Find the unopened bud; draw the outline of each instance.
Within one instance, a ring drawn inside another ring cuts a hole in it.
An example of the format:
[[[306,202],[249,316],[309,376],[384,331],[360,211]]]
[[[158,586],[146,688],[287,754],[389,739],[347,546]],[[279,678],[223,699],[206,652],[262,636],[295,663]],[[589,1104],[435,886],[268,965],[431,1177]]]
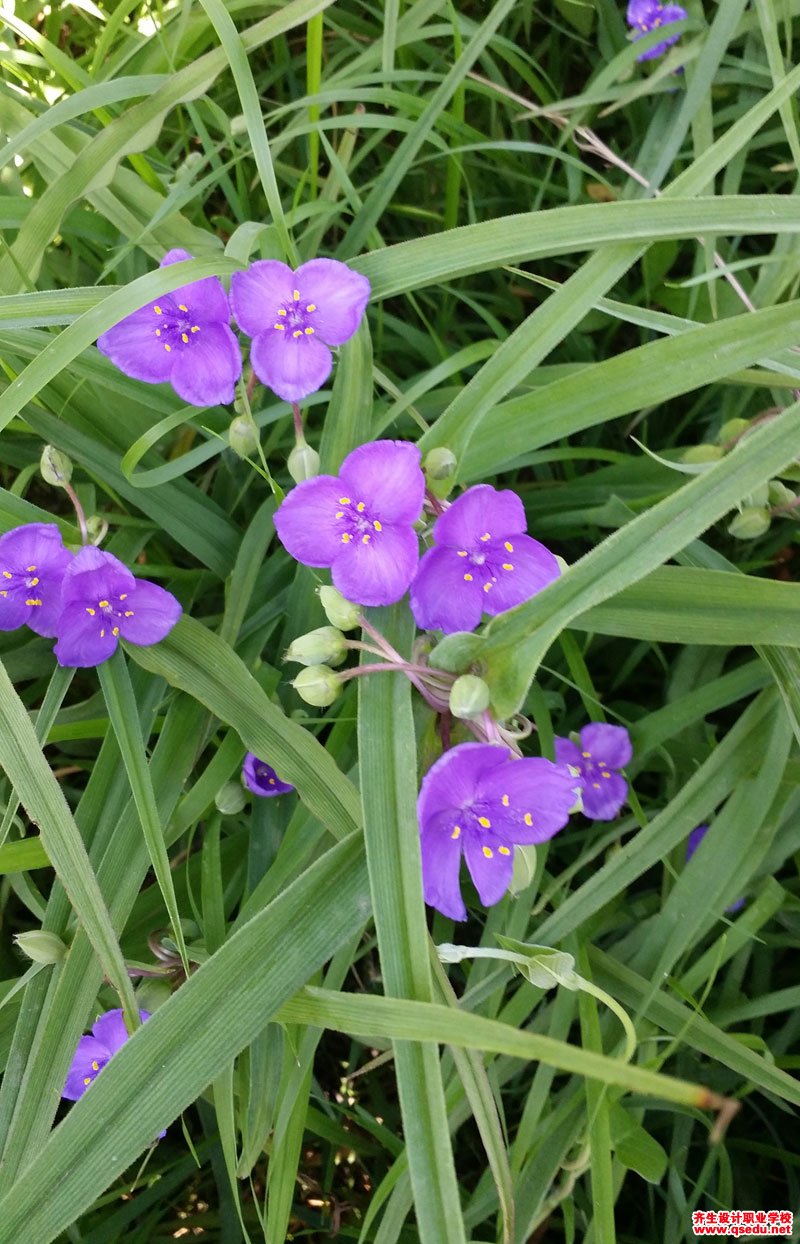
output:
[[[171,997],[172,990],[168,980],[161,978],[150,978],[142,980],[136,991],[136,1002],[140,1008],[152,1014]]]
[[[703,464],[713,462],[723,458],[724,452],[721,446],[706,443],[702,443],[694,446],[691,446],[684,450],[681,456],[681,460],[687,464]]]
[[[423,467],[429,489],[437,498],[442,499],[446,498],[455,483],[457,464],[457,459],[451,450],[445,447],[437,447],[428,452],[423,462]]]
[[[760,537],[769,529],[771,518],[769,512],[765,508],[753,507],[746,507],[738,514],[734,518],[728,527],[728,533],[735,538],[745,540],[751,540]]]
[[[15,935],[14,941],[26,956],[35,963],[53,965],[61,962],[65,959],[67,952],[67,946],[58,936],[53,933],[42,930],[35,930]]]
[[[236,781],[228,781],[220,788],[215,797],[215,806],[220,813],[225,816],[232,816],[241,812],[245,805],[247,798],[240,782]]]
[[[536,871],[536,845],[529,844],[524,846],[517,845],[514,849],[513,871],[509,887],[510,893],[515,897],[528,887],[534,879]]]
[[[759,508],[767,506],[769,498],[769,487],[767,483],[760,485],[749,494],[742,499],[742,508],[752,507]]]
[[[86,518],[86,526],[87,534],[90,544],[97,546],[101,544],[107,533],[108,529],[108,521],[102,515],[91,515]]]
[[[489,707],[490,699],[490,691],[486,682],[479,677],[469,674],[464,674],[456,679],[450,691],[449,703],[450,711],[456,718],[469,719],[479,716]]]
[[[252,418],[246,415],[238,415],[232,421],[228,429],[228,441],[231,448],[240,458],[245,459],[253,456],[257,453],[260,441],[259,432]]]
[[[323,626],[294,639],[285,653],[284,660],[293,661],[305,666],[320,665],[339,666],[347,657],[347,643],[341,631],[332,626]]]
[[[331,586],[321,586],[318,592],[323,609],[329,622],[341,631],[349,631],[359,627],[361,620],[360,610],[358,606],[350,602],[335,588]]]
[[[791,506],[797,499],[797,495],[779,480],[773,480],[769,482],[768,491],[768,500],[771,506]]]
[[[297,443],[289,455],[287,462],[287,468],[294,482],[298,484],[306,480],[316,477],[319,473],[320,458],[318,453],[304,441]]]
[[[302,669],[295,680],[291,684],[306,703],[316,707],[326,707],[332,704],[341,692],[341,682],[333,670],[324,665],[313,665]]]
[[[738,439],[749,429],[751,425],[749,420],[737,417],[726,421],[721,427],[717,435],[717,440],[723,445]]]
[[[40,464],[40,472],[46,483],[56,487],[63,487],[70,482],[73,469],[72,462],[68,456],[51,445],[45,445],[41,455]]]

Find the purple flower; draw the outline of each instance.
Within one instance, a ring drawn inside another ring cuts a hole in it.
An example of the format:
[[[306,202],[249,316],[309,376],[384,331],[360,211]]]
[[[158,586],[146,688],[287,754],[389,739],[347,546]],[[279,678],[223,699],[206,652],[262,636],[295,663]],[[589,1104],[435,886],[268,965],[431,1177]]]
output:
[[[244,783],[251,792],[259,796],[274,796],[292,792],[295,788],[290,784],[282,781],[272,767],[260,759],[253,752],[248,752],[244,760],[242,772]]]
[[[59,530],[54,524],[33,523],[8,531],[0,539],[0,630],[12,630],[26,623],[37,634],[47,637],[55,636],[60,604],[62,580],[73,555],[64,547]]]
[[[434,546],[423,555],[411,587],[411,608],[418,625],[427,630],[439,629],[447,633],[472,630],[479,624],[483,612],[496,615],[524,602],[557,578],[560,572],[556,558],[545,546],[527,535],[524,508],[521,499],[511,490],[498,491],[490,485],[477,485],[464,492],[437,520],[433,529]]]
[[[692,830],[687,841],[686,852],[686,863],[689,861],[708,831],[709,827],[707,824],[702,824]],[[733,913],[741,909],[745,903],[744,897],[741,897],[724,909],[728,913]]]
[[[571,766],[579,771],[584,815],[593,820],[613,820],[619,812],[627,796],[628,786],[626,780],[616,772],[631,761],[632,747],[628,732],[624,727],[592,722],[580,731],[580,749],[571,739],[560,737],[555,738],[555,753],[557,762]]]
[[[687,11],[680,5],[671,3],[662,4],[657,0],[629,0],[627,11],[627,21],[634,31],[633,37],[635,42],[654,30],[664,28],[687,18]],[[669,47],[678,41],[681,31],[670,35],[650,49],[643,52],[636,58],[638,62],[657,58],[665,53]]]
[[[92,546],[86,546],[76,555],[69,565],[63,579],[60,616],[56,625],[57,642],[53,651],[62,666],[93,667],[108,659],[116,649],[120,637],[134,644],[149,646],[164,638],[176,623],[182,611],[181,606],[173,595],[157,585],[145,580],[137,580],[126,566],[115,557]]]
[[[331,346],[342,345],[356,332],[370,294],[370,284],[367,278],[335,260],[320,258],[305,263],[295,271],[275,260],[256,261],[247,271],[233,274],[231,288],[231,299],[235,317],[240,328],[252,338],[250,361],[257,376],[280,397],[289,402],[298,402],[320,388],[329,376],[332,366]]]
[[[567,823],[570,810],[575,805],[577,782],[567,768],[539,758],[514,759],[504,747],[482,743],[464,743],[446,752],[431,768],[423,780],[417,806],[420,827],[424,901],[456,921],[466,919],[466,909],[460,893],[459,873],[462,850],[481,902],[488,906],[501,900],[513,876],[513,846],[545,842]]]
[[[78,1100],[113,1056],[130,1037],[125,1025],[122,1010],[118,1008],[103,1013],[92,1026],[92,1034],[80,1037],[61,1096],[70,1101]],[[150,1018],[150,1012],[139,1010],[140,1019],[144,1022]]]
[[[335,587],[351,602],[367,606],[391,604],[402,598],[416,570],[419,555],[418,540],[412,525],[420,517],[425,487],[418,448],[409,442],[382,440],[359,447],[345,458],[338,477],[323,475],[300,483],[284,500],[274,516],[275,529],[286,550],[299,562],[314,567],[330,567]]]
[[[125,375],[152,383],[170,382],[183,401],[200,406],[232,403],[234,397],[234,386],[242,371],[240,346],[230,327],[230,311],[227,296],[219,278],[209,277],[180,287],[128,316],[97,339],[97,346]],[[173,249],[162,258],[160,267],[192,258],[185,250]]]

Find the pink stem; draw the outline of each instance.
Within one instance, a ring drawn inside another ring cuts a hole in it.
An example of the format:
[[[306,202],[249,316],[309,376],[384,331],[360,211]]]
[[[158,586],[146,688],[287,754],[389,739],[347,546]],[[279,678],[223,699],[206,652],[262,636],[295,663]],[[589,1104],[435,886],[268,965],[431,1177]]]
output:
[[[293,401],[292,408],[296,441],[301,442],[305,439],[302,418],[302,414],[298,403]]]

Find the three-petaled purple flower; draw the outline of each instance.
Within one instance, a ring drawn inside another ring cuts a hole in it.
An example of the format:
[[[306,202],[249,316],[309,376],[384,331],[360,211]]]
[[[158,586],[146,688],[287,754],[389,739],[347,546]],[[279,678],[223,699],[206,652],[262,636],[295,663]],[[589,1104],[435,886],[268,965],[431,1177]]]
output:
[[[243,763],[242,774],[245,785],[253,793],[259,796],[275,796],[291,792],[295,789],[292,785],[281,780],[274,769],[252,752],[248,752]]]
[[[234,388],[242,369],[240,346],[230,327],[230,310],[226,293],[218,277],[209,277],[182,286],[131,314],[100,337],[96,345],[125,375],[152,383],[169,382],[185,402],[200,406],[232,403]],[[162,258],[160,267],[193,258],[186,250],[173,249]]]
[[[70,1101],[75,1101],[79,1099],[114,1055],[130,1037],[125,1025],[122,1010],[118,1008],[103,1013],[92,1026],[92,1035],[85,1035],[80,1038],[68,1072],[61,1096]],[[150,1018],[150,1012],[139,1010],[140,1019],[144,1022]]]
[[[593,820],[614,820],[627,798],[628,786],[626,780],[617,772],[631,761],[632,748],[628,731],[623,727],[600,723],[591,723],[580,731],[580,747],[569,738],[555,737],[555,754],[557,762],[571,766],[579,771],[584,815]]]
[[[334,586],[351,602],[368,606],[386,605],[398,601],[407,590],[418,564],[419,550],[413,523],[419,518],[424,498],[425,484],[418,447],[408,442],[382,440],[358,447],[345,458],[338,477],[324,475],[302,482],[286,496],[274,517],[275,529],[286,550],[298,561],[312,567],[330,567]]]
[[[180,603],[171,593],[148,580],[136,580],[130,570],[112,554],[88,546],[81,549],[68,566],[62,583],[61,610],[56,626],[57,642],[54,649],[59,665],[74,667],[93,667],[108,659],[116,649],[120,637],[137,645],[149,646],[163,639],[176,623],[182,611]]]
[[[687,841],[685,861],[688,863],[709,830],[709,824],[701,824],[691,831]],[[724,910],[728,913],[733,913],[738,911],[745,905],[745,897],[740,897],[731,904]]]
[[[234,274],[231,285],[231,300],[235,317],[240,328],[252,338],[250,360],[256,375],[280,397],[289,402],[297,402],[321,388],[333,368],[330,347],[343,344],[356,332],[368,301],[371,286],[367,278],[338,261],[321,258],[307,262],[294,271],[281,262],[273,260],[255,261],[247,271]]]
[[[0,630],[12,630],[26,623],[37,634],[47,637],[54,637],[60,609],[62,580],[73,555],[64,547],[57,525],[43,523],[31,523],[6,532],[0,539]]]
[[[672,3],[662,4],[657,0],[629,0],[627,11],[627,22],[633,29],[634,42],[656,29],[664,29],[677,22],[687,18],[687,12],[681,5]],[[680,36],[679,31],[668,35],[654,46],[637,56],[637,61],[654,59],[664,54],[670,46],[677,42]]]
[[[545,842],[566,824],[576,800],[577,781],[568,768],[540,758],[514,759],[505,747],[482,743],[464,743],[451,749],[435,762],[423,780],[417,806],[420,829],[424,901],[455,921],[466,919],[467,913],[460,891],[459,874],[462,851],[482,903],[488,906],[500,901],[512,878],[514,846]]]
[[[454,501],[437,520],[433,529],[434,546],[423,555],[411,587],[410,601],[413,614],[419,626],[429,630],[439,629],[447,633],[472,630],[479,624],[483,613],[496,615],[524,602],[559,576],[559,566],[555,557],[545,546],[526,534],[526,521],[522,500],[511,490],[498,491],[490,485],[478,485],[469,489]]]

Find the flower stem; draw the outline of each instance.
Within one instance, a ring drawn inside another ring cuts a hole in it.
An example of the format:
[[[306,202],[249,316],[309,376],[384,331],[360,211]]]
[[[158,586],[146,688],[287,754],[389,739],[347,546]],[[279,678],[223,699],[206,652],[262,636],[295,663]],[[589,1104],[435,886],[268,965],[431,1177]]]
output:
[[[78,498],[77,494],[69,482],[64,481],[62,485],[73,505],[81,532],[82,545],[87,545],[89,542],[89,537],[85,513],[83,508]]]
[[[292,402],[292,409],[296,442],[301,443],[304,441],[304,433],[302,415],[298,402]]]

